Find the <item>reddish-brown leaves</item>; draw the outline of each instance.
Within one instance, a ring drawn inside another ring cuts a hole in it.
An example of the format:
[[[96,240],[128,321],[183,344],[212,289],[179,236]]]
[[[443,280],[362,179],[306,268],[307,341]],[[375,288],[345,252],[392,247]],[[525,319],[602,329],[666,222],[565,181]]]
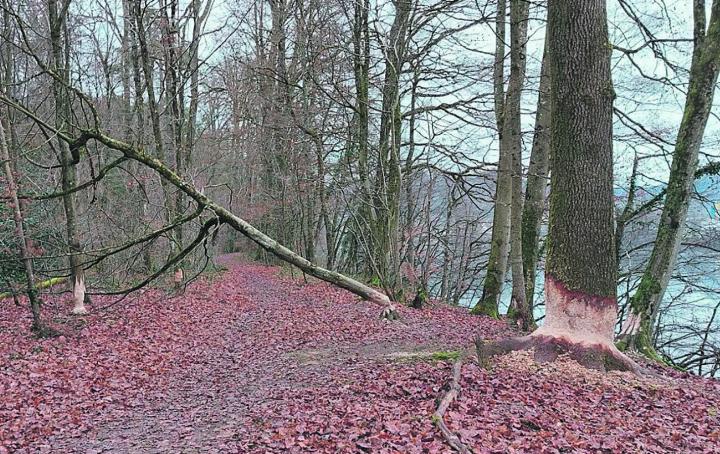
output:
[[[44,310],[66,334],[61,338],[39,341],[28,336],[30,320],[26,310],[3,301],[0,314],[0,452],[28,447],[33,451],[141,451],[149,448],[176,452],[181,448],[195,448],[203,452],[371,452],[376,453],[450,452],[430,418],[451,372],[449,363],[412,359],[419,346],[428,351],[466,347],[477,334],[492,339],[510,334],[502,322],[471,316],[464,311],[438,305],[420,311],[400,308],[402,323],[379,320],[377,306],[358,301],[349,293],[321,284],[306,285],[277,277],[274,268],[231,264],[229,273],[210,283],[197,283],[183,296],[168,299],[155,290],[139,294],[103,313],[96,310],[82,322],[68,317],[69,305],[51,301]],[[638,380],[622,374],[598,375],[567,363],[538,367],[517,354],[503,360],[489,373],[471,362],[463,368],[462,392],[445,416],[450,427],[477,452],[717,452],[720,448],[720,386],[714,382],[678,375],[671,381]],[[96,297],[99,306],[111,301]]]

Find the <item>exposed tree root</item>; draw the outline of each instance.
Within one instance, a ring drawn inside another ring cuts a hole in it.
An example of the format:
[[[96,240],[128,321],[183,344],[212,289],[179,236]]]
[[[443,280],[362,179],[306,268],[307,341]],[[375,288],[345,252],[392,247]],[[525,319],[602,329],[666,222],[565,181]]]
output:
[[[539,363],[553,362],[561,355],[565,355],[587,368],[602,371],[628,371],[641,375],[645,375],[649,373],[611,344],[593,344],[574,341],[567,337],[538,334],[491,342],[487,342],[481,339],[476,339],[476,347],[479,364],[483,367],[488,368],[493,357],[506,354],[513,351],[533,350],[535,360]]]
[[[461,391],[460,386],[460,381],[463,358],[462,356],[453,363],[453,377],[448,390],[444,396],[440,399],[436,410],[432,418],[434,423],[438,428],[450,446],[457,451],[464,454],[468,454],[472,452],[468,447],[464,445],[457,435],[450,430],[444,421],[444,415],[448,408]]]

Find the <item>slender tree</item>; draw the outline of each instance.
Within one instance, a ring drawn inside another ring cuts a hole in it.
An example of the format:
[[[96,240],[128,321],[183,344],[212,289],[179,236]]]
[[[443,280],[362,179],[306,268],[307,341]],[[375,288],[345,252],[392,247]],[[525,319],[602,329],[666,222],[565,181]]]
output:
[[[511,240],[510,263],[512,275],[512,291],[509,314],[523,330],[528,330],[534,323],[534,318],[526,298],[523,266],[522,235],[522,219],[523,203],[522,190],[523,178],[522,165],[521,96],[526,66],[526,46],[529,9],[527,0],[512,0],[510,6],[511,28],[511,70],[505,107],[504,123],[505,133],[508,143],[508,152],[511,156],[511,195],[512,199],[511,208]]]
[[[74,306],[73,313],[79,315],[88,313],[85,307],[86,291],[84,273],[81,261],[82,249],[77,225],[76,204],[75,195],[73,191],[76,185],[76,165],[79,161],[79,154],[72,154],[68,144],[59,139],[57,143],[60,150],[60,158],[62,189],[65,194],[62,197],[66,220],[66,236],[70,250],[69,257]],[[56,127],[66,130],[70,127],[71,110],[69,94],[66,88],[69,80],[69,70],[67,38],[67,21],[68,3],[60,3],[56,0],[49,0],[48,5],[48,12],[52,61],[52,67],[55,72],[62,80],[54,80],[52,85],[55,104]]]
[[[480,300],[473,309],[472,313],[498,317],[499,301],[507,269],[511,222],[512,184],[512,155],[508,147],[504,120],[505,108],[504,70],[506,39],[506,0],[498,0],[495,24],[496,43],[493,76],[495,115],[499,138],[498,165],[495,193],[492,234],[488,263],[482,293]]]
[[[652,254],[637,290],[631,300],[631,314],[623,328],[621,346],[637,350],[653,358],[660,359],[654,349],[653,333],[660,306],[676,262],[686,220],[698,163],[698,157],[705,129],[711,110],[715,88],[720,68],[720,0],[713,0],[709,25],[706,23],[705,0],[694,0],[694,44],[689,83],[683,116],[676,141],[664,205]]]
[[[412,2],[408,0],[396,0],[395,5],[395,14],[387,43],[384,47],[385,75],[382,92],[382,105],[379,144],[373,205],[375,213],[375,223],[373,227],[374,258],[377,264],[382,284],[388,294],[394,299],[401,299],[399,278],[400,260],[399,230],[400,200],[402,185],[402,177],[400,157],[401,131],[400,79],[405,59],[407,34],[411,16]]]
[[[540,253],[539,244],[540,229],[545,206],[545,198],[548,180],[550,136],[549,132],[550,122],[550,83],[547,46],[547,34],[546,43],[541,66],[541,72],[533,141],[528,170],[525,197],[522,216],[522,246],[523,264],[526,292],[526,303],[532,315],[534,305],[536,272]]]
[[[11,164],[11,158],[5,131],[6,118],[0,118],[0,160],[3,166],[3,171],[12,205],[13,219],[15,226],[15,231],[19,241],[21,257],[24,267],[27,288],[26,292],[30,303],[30,307],[33,319],[32,330],[38,337],[48,337],[54,335],[55,331],[44,323],[41,313],[41,301],[36,288],[30,239],[25,230],[25,221],[18,194],[18,185]]]

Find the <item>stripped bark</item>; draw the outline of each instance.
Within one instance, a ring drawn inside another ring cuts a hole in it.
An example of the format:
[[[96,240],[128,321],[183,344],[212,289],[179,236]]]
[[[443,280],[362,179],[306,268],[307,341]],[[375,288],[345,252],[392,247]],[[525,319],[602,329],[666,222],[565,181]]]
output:
[[[586,367],[604,370],[640,370],[634,362],[617,350],[613,342],[614,330],[617,319],[617,272],[614,235],[612,124],[614,92],[610,75],[610,50],[608,43],[606,1],[588,0],[556,0],[549,3],[548,22],[550,54],[552,111],[551,128],[551,176],[549,242],[545,281],[546,313],[544,325],[528,336],[492,343],[477,342],[479,361],[484,362],[493,356],[513,350],[534,349],[538,362],[553,361],[562,353],[568,353]]]

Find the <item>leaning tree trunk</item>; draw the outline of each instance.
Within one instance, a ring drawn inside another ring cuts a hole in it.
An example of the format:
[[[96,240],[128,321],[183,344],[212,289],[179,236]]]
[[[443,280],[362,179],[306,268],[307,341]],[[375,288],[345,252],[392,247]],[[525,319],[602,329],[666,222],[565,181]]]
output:
[[[675,149],[660,224],[651,256],[637,290],[630,301],[631,313],[623,328],[621,346],[639,351],[654,359],[660,359],[654,348],[653,331],[663,297],[675,265],[685,224],[701,144],[712,105],[720,64],[720,0],[714,0],[709,27],[705,33],[705,1],[695,1],[695,44],[690,72],[690,84],[685,102],[685,109],[675,145]]]
[[[505,32],[506,0],[498,0],[496,20],[496,43],[494,67],[494,98],[496,121],[499,137],[499,153],[493,216],[493,222],[490,251],[481,299],[471,311],[475,314],[480,314],[498,318],[499,302],[507,268],[510,233],[512,195],[511,191],[512,181],[511,175],[512,157],[509,151],[504,129],[504,106],[505,102],[504,85]]]
[[[491,344],[478,341],[478,356],[483,363],[490,356],[512,350],[534,348],[537,361],[551,361],[564,351],[585,366],[606,370],[610,369],[637,370],[637,366],[615,348],[613,341],[617,312],[616,289],[617,271],[614,250],[613,166],[612,145],[612,107],[614,95],[610,74],[610,60],[605,0],[554,0],[549,3],[548,28],[550,43],[551,86],[553,113],[551,123],[551,164],[553,171],[551,179],[549,245],[545,280],[546,298],[546,314],[544,325],[528,336]]]
[[[24,219],[18,195],[17,183],[12,168],[9,150],[5,132],[4,119],[0,119],[0,160],[3,164],[3,169],[9,195],[11,200],[15,230],[19,241],[22,260],[25,270],[25,275],[27,283],[27,294],[33,319],[32,330],[38,337],[45,337],[52,336],[55,332],[44,324],[41,314],[41,304],[35,284],[35,281],[31,251],[29,240],[24,229]]]
[[[201,207],[211,211],[221,223],[228,224],[267,251],[281,260],[296,266],[306,273],[317,278],[347,290],[365,299],[384,306],[383,316],[390,318],[396,317],[395,309],[388,296],[354,279],[333,271],[318,266],[286,247],[211,199],[190,183],[180,177],[157,158],[146,153],[141,149],[111,137],[98,130],[83,130],[81,137],[73,138],[58,131],[59,136],[70,143],[72,147],[82,146],[89,140],[95,140],[107,147],[120,152],[126,157],[144,165],[153,170],[169,184],[182,191]]]

